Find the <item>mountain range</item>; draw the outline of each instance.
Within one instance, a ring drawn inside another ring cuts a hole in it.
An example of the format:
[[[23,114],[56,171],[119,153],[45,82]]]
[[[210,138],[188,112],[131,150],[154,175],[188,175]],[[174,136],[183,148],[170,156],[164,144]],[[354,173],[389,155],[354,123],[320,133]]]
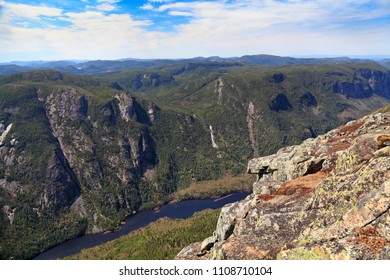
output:
[[[35,70],[55,70],[73,74],[88,74],[107,73],[121,71],[127,71],[137,69],[141,69],[162,68],[173,64],[198,63],[208,63],[212,62],[229,63],[252,64],[267,66],[274,66],[291,65],[306,64],[310,65],[317,64],[338,64],[347,63],[370,62],[377,62],[389,68],[389,60],[381,58],[375,61],[370,59],[361,59],[345,57],[311,58],[279,57],[279,56],[262,54],[260,55],[247,55],[240,57],[231,57],[225,58],[216,56],[210,57],[197,57],[189,59],[138,59],[132,58],[116,60],[73,60],[51,61],[16,61],[0,63],[0,75],[6,75],[21,72],[25,72]]]

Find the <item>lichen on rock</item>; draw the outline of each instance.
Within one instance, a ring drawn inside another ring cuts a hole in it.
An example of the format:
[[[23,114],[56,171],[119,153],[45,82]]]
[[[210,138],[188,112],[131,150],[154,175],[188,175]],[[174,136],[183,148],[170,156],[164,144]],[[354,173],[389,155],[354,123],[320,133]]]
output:
[[[385,111],[380,113],[374,113],[356,121],[351,122],[316,138],[307,139],[300,145],[283,148],[275,154],[250,160],[248,164],[248,172],[259,176],[253,186],[253,194],[242,201],[227,205],[222,208],[213,241],[207,243],[208,259],[317,259],[326,260],[361,259],[390,259],[390,152],[388,142],[390,138],[390,113]],[[187,255],[186,259],[197,259],[197,254]]]

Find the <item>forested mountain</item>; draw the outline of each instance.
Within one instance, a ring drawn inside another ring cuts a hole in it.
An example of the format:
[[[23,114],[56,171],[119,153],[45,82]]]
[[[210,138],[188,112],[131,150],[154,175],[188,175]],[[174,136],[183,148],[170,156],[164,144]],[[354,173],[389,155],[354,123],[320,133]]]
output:
[[[240,57],[231,57],[225,58],[216,56],[210,57],[198,57],[186,59],[132,59],[132,58],[117,60],[67,61],[32,61],[28,62],[20,61],[15,61],[0,64],[0,75],[4,75],[35,70],[54,70],[76,74],[88,74],[109,73],[121,71],[126,71],[138,69],[155,69],[188,63],[238,63],[248,65],[277,66],[290,65],[299,65],[304,64],[308,65],[323,64],[340,64],[347,63],[370,62],[370,60],[354,59],[346,57],[322,58],[304,58],[284,57],[262,54],[260,55],[247,55]]]

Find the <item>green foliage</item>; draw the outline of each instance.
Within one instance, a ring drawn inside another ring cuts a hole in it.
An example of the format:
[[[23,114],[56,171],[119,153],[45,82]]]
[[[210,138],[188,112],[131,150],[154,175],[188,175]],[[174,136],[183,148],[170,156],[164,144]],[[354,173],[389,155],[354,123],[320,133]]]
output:
[[[41,83],[46,84],[50,83],[55,84],[63,84],[76,86],[81,87],[94,86],[98,86],[99,82],[95,79],[89,76],[78,76],[67,74],[61,72],[49,70],[47,71],[35,71],[19,73],[6,76],[0,77],[0,84],[15,84],[19,83],[22,84]]]
[[[214,180],[195,182],[196,181],[191,182],[190,186],[179,190],[172,195],[173,200],[203,199],[206,199],[212,197],[221,197],[228,194],[236,192],[243,192],[245,191],[250,192],[252,189],[252,184],[254,180],[253,176],[246,174],[231,176],[233,175],[226,175],[220,179]]]
[[[16,208],[14,224],[10,226],[6,220],[0,216],[0,225],[2,229],[0,232],[0,259],[26,259],[31,258],[37,254],[55,245],[63,242],[70,238],[74,238],[85,232],[87,224],[85,219],[81,218],[78,214],[73,214],[68,212],[64,212],[53,215],[52,213],[39,213],[26,206]]]
[[[174,220],[166,218],[161,219],[154,223],[146,227],[129,234],[118,239],[90,249],[84,249],[78,254],[70,257],[67,259],[91,260],[95,259],[116,260],[124,259],[139,260],[169,260],[174,258],[180,251],[184,247],[191,243],[201,241],[212,234],[219,215],[220,210],[206,210],[195,214],[191,218],[183,220],[179,219]]]

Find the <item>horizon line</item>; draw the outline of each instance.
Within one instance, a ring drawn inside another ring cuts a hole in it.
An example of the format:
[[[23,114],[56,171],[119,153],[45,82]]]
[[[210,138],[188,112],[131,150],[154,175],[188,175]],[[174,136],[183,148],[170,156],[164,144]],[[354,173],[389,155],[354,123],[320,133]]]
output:
[[[18,60],[4,61],[0,61],[0,64],[4,65],[23,62],[21,63],[46,62],[58,62],[62,61],[77,62],[102,61],[119,61],[142,60],[181,60],[201,58],[220,58],[224,59],[235,58],[241,58],[245,56],[270,56],[286,58],[312,59],[331,58],[339,58],[360,59],[381,60],[386,59],[390,59],[390,55],[329,55],[325,54],[309,55],[285,55],[263,54],[245,54],[247,55],[235,56],[217,56],[219,55],[211,56],[199,56],[175,58],[166,58],[162,57],[158,58],[143,58],[131,57],[127,58],[107,59],[102,59],[98,58],[92,59],[81,59],[77,58],[71,59],[60,59],[44,60],[40,59],[36,60]]]

